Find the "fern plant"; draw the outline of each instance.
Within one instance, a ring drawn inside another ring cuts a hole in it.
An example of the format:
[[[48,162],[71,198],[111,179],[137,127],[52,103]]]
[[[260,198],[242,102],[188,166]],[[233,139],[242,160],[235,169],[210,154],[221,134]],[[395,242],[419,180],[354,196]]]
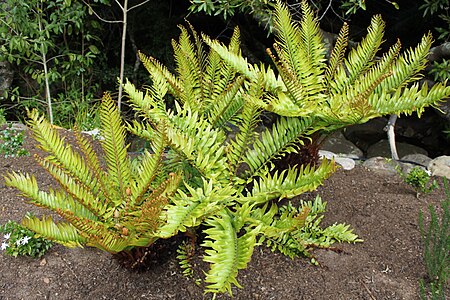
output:
[[[49,156],[41,157],[36,155],[37,162],[53,176],[62,188],[57,190],[51,189],[44,191],[40,189],[34,176],[28,174],[10,173],[6,176],[6,184],[16,188],[33,204],[47,208],[58,214],[66,220],[65,222],[55,222],[51,216],[45,216],[41,219],[34,217],[24,218],[22,224],[42,236],[69,247],[88,245],[114,254],[130,250],[136,247],[147,247],[157,240],[156,232],[161,224],[160,214],[169,197],[177,188],[180,176],[176,174],[160,174],[160,166],[167,139],[162,125],[155,129],[151,145],[151,153],[147,151],[143,153],[139,160],[133,163],[127,155],[127,147],[125,143],[125,128],[121,121],[120,114],[110,97],[107,93],[103,98],[100,110],[102,144],[104,161],[100,159],[87,139],[75,130],[77,150],[65,141],[48,121],[36,111],[30,112],[28,124],[39,146]]]
[[[167,223],[158,230],[160,237],[165,238],[201,227],[205,236],[201,246],[205,248],[204,260],[210,264],[210,269],[206,274],[206,292],[216,293],[227,292],[231,294],[232,285],[240,286],[237,280],[238,271],[246,267],[251,258],[255,246],[262,242],[262,237],[272,238],[283,237],[276,249],[293,257],[308,253],[309,247],[315,245],[314,238],[308,241],[296,236],[305,224],[309,209],[286,211],[277,201],[281,199],[292,198],[305,192],[315,190],[335,169],[334,162],[324,161],[319,167],[303,166],[281,170],[274,170],[273,160],[296,151],[299,143],[314,130],[309,118],[280,117],[270,128],[261,127],[261,109],[255,105],[253,99],[261,97],[263,89],[255,85],[248,89],[242,77],[236,74],[230,65],[215,52],[208,50],[196,32],[191,27],[192,35],[182,26],[179,40],[173,42],[177,66],[175,75],[154,59],[141,54],[141,59],[150,73],[152,84],[144,93],[128,82],[124,84],[124,89],[129,96],[130,102],[147,122],[141,123],[135,122],[130,125],[130,130],[141,137],[151,139],[158,124],[163,124],[170,149],[168,153],[165,168],[184,171],[184,183],[164,209],[163,219]],[[239,55],[239,32],[237,28],[226,50]],[[342,227],[343,241],[355,242],[358,238],[347,228]],[[175,100],[173,108],[166,108],[166,94],[170,94]]]
[[[385,24],[379,15],[373,17],[366,36],[357,46],[347,51],[349,26],[345,23],[339,34],[329,60],[326,59],[326,49],[322,38],[318,20],[305,0],[301,2],[302,18],[299,23],[293,21],[288,8],[278,0],[274,21],[276,40],[272,50],[267,50],[275,65],[278,75],[269,67],[251,65],[240,55],[232,52],[219,42],[206,39],[207,43],[227,62],[236,70],[250,81],[253,86],[263,86],[266,92],[257,97],[252,98],[252,103],[256,106],[283,116],[292,117],[313,118],[314,127],[330,131],[352,124],[364,123],[373,118],[389,114],[409,114],[416,112],[420,115],[426,106],[433,105],[450,95],[450,88],[445,81],[429,88],[426,83],[420,86],[418,81],[422,76],[420,72],[424,70],[432,40],[431,34],[425,35],[417,46],[402,53],[400,40],[394,44],[381,58],[377,57],[383,38]]]

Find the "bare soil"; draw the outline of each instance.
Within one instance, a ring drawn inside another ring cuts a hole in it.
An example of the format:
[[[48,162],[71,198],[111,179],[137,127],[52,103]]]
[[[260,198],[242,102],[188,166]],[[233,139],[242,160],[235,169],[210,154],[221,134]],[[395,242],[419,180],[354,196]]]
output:
[[[257,248],[247,269],[240,272],[238,279],[243,289],[233,288],[234,299],[419,299],[418,280],[426,277],[418,221],[419,212],[424,210],[426,221],[429,217],[427,205],[437,206],[444,197],[442,188],[417,199],[414,190],[403,182],[398,176],[382,176],[359,166],[349,171],[339,170],[316,191],[329,204],[324,223],[346,222],[365,242],[356,244],[337,244],[334,250],[318,249],[312,251],[320,266],[312,265],[307,258],[291,259],[263,247]],[[26,257],[14,258],[0,253],[0,299],[211,299],[211,295],[204,295],[202,287],[194,282],[203,275],[199,272],[192,278],[184,277],[176,259],[176,240],[166,242],[165,257],[155,257],[147,269],[138,271],[125,268],[109,254],[92,248],[68,249],[56,244],[43,258],[37,259]],[[39,215],[46,212],[28,203],[13,189],[4,186],[3,176],[0,177],[0,224],[10,220],[19,221],[28,210]],[[40,186],[44,188],[55,185],[47,173],[31,157],[0,158],[0,175],[13,171],[31,173],[35,175]],[[27,138],[26,146],[32,154],[36,153],[31,139]],[[201,251],[195,261],[201,266]],[[228,295],[219,295],[216,299],[229,299]],[[304,199],[308,197],[312,199],[313,195],[305,195]]]

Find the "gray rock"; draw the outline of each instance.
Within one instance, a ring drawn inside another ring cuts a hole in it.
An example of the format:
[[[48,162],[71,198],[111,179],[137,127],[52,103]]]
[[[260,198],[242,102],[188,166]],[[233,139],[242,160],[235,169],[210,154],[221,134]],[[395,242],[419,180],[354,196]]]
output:
[[[434,176],[441,176],[450,179],[450,156],[441,156],[434,159],[429,163],[428,168]]]
[[[384,118],[377,118],[373,119],[368,122],[361,124],[350,126],[344,129],[343,133],[347,140],[353,143],[360,149],[364,152],[367,151],[368,147],[373,144],[386,137],[386,132],[382,129],[387,125],[388,119]]]
[[[342,157],[332,152],[324,150],[319,150],[319,155],[321,158],[334,159],[337,164],[338,164],[343,167],[342,168],[346,170],[350,170],[354,168],[355,166],[355,162],[353,159],[346,157]]]
[[[374,157],[366,160],[363,164],[363,166],[371,170],[376,173],[383,175],[387,175],[390,176],[398,174],[398,172],[396,168],[400,164],[398,162],[393,160],[387,159],[384,157]]]
[[[409,154],[400,158],[404,162],[411,162],[420,165],[424,167],[427,167],[432,160],[431,158],[423,154]]]
[[[377,157],[381,156],[382,157],[391,157],[391,153],[388,140],[384,139],[376,143],[368,148],[367,153],[367,158]],[[422,154],[427,156],[428,152],[422,148],[414,145],[403,143],[396,143],[397,152],[399,157],[403,157],[409,154]]]
[[[338,154],[345,154],[350,157],[361,158],[363,157],[363,152],[355,145],[351,142],[347,140],[341,131],[337,131],[325,139],[321,146],[321,149],[332,152]]]

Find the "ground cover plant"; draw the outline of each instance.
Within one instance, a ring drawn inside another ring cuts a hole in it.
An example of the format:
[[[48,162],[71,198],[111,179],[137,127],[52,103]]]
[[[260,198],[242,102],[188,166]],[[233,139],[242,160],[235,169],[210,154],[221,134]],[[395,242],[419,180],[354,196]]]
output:
[[[377,115],[395,112],[420,110],[449,94],[450,89],[438,84],[429,91],[423,87],[415,98],[402,98],[418,92],[418,87],[405,87],[423,67],[430,38],[425,38],[422,44],[396,60],[399,44],[377,63],[373,61],[383,30],[380,20],[375,18],[367,38],[349,54],[349,60],[343,59],[346,31],[345,27],[330,63],[326,66],[324,50],[318,35],[318,24],[310,8],[303,1],[304,18],[298,28],[280,2],[276,10],[279,40],[275,47],[279,57],[277,77],[270,67],[248,65],[240,55],[238,29],[227,47],[205,38],[212,49],[207,50],[201,38],[192,30],[192,38],[184,27],[179,41],[173,42],[178,74],[173,74],[154,59],[141,54],[141,58],[151,75],[152,85],[143,93],[127,82],[124,87],[131,103],[145,121],[130,123],[129,130],[153,142],[152,154],[145,152],[143,161],[133,164],[128,160],[120,118],[109,97],[105,97],[102,110],[103,143],[108,173],[101,173],[99,162],[86,141],[77,136],[82,155],[77,155],[55,135],[48,123],[34,112],[30,124],[43,150],[52,154],[38,161],[60,182],[66,192],[41,192],[31,177],[12,173],[6,180],[8,185],[17,187],[34,202],[47,204],[71,223],[54,224],[50,219],[33,219],[34,223],[25,220],[24,224],[66,245],[92,245],[112,253],[148,246],[157,238],[169,238],[181,232],[195,233],[200,229],[204,237],[201,244],[205,249],[204,261],[211,264],[205,278],[205,291],[215,294],[225,292],[232,293],[232,286],[240,286],[237,279],[238,271],[247,268],[256,246],[263,243],[291,257],[308,254],[312,247],[329,247],[335,241],[357,242],[357,236],[344,224],[331,225],[323,229],[318,226],[325,206],[320,199],[289,204],[286,200],[314,190],[335,171],[335,163],[325,160],[319,165],[304,165],[279,169],[274,168],[273,159],[298,151],[298,146],[315,131],[331,130],[350,124],[364,122]],[[272,125],[262,126],[260,116],[263,109],[279,114]],[[147,218],[144,203],[147,199],[153,210],[148,212],[152,218]],[[63,197],[69,197],[72,207],[61,206]],[[167,93],[171,94],[174,106],[167,108]],[[178,175],[184,181],[178,190],[174,193]],[[143,207],[138,207],[136,197],[144,198]],[[153,173],[158,164],[163,179]],[[382,100],[374,101],[377,90]],[[152,193],[145,197],[149,186]],[[151,186],[154,179],[159,187]]]

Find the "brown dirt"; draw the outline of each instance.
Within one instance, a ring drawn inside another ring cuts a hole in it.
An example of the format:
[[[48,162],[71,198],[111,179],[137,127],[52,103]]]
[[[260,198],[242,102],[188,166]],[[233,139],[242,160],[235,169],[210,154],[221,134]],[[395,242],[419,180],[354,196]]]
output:
[[[321,266],[311,265],[308,259],[291,259],[262,247],[255,250],[252,260],[247,269],[240,272],[238,279],[243,289],[232,288],[236,299],[418,299],[418,280],[426,277],[422,256],[422,250],[418,222],[419,210],[426,211],[429,204],[437,205],[443,197],[442,189],[417,199],[413,190],[397,176],[381,176],[361,167],[348,171],[340,170],[324,183],[317,192],[329,203],[324,223],[344,222],[351,225],[364,242],[356,244],[336,244],[336,251],[317,249],[313,253]],[[13,258],[0,253],[0,299],[205,299],[211,299],[211,295],[203,295],[202,289],[194,282],[201,274],[193,279],[184,277],[175,258],[176,246],[170,250],[169,257],[151,265],[147,270],[139,272],[123,268],[111,255],[92,248],[69,249],[56,245],[41,260],[25,257]],[[41,215],[43,211],[25,202],[15,190],[4,186],[3,176],[0,176],[0,224],[10,220],[19,221],[27,210]],[[43,188],[54,184],[47,174],[35,163],[32,157],[0,158],[0,175],[12,171],[33,173]],[[27,138],[29,151],[36,153],[29,140]],[[230,299],[225,295],[219,295],[217,299]]]

